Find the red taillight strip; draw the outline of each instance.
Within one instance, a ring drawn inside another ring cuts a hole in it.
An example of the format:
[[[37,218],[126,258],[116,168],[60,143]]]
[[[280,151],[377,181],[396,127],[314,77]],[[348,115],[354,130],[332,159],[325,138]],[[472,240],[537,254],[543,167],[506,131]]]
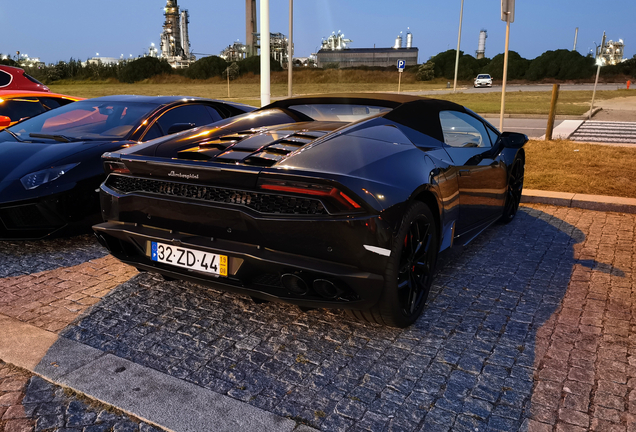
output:
[[[340,196],[341,196],[349,203],[355,208],[358,209],[362,207],[356,202],[352,199],[342,192],[340,192]]]
[[[334,189],[327,191],[311,189],[300,187],[285,186],[281,185],[267,184],[263,184],[259,186],[262,189],[278,191],[285,192],[297,193],[309,195],[322,196],[329,196]]]
[[[327,190],[329,186],[325,186],[325,190],[317,189],[313,189],[306,187],[300,187],[278,184],[264,183],[260,185],[261,189],[301,194],[306,195],[331,197],[341,204],[350,209],[360,209],[361,207],[357,202],[336,188],[332,187],[331,189]]]
[[[108,173],[130,174],[131,174],[131,171],[126,167],[124,163],[120,162],[105,161],[104,165]]]

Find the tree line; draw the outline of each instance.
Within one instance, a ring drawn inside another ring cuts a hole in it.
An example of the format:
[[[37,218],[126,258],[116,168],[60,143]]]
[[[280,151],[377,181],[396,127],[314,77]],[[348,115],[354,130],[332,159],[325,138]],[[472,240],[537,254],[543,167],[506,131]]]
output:
[[[589,79],[594,77],[597,69],[595,58],[591,56],[584,56],[576,51],[562,50],[547,51],[532,60],[523,58],[516,51],[509,51],[508,66],[508,80],[519,80],[538,81],[546,79],[567,80]],[[471,80],[481,73],[489,74],[494,79],[503,79],[504,54],[499,54],[492,58],[477,59],[460,51],[458,74],[458,80]],[[418,79],[425,80],[442,77],[448,79],[453,79],[456,59],[456,50],[448,50],[431,57],[426,64],[416,66],[414,70],[418,75]],[[616,65],[603,66],[600,74],[607,77],[618,76],[624,76],[636,78],[636,56]]]
[[[20,66],[37,79],[48,84],[63,80],[84,81],[113,79],[126,83],[138,82],[159,75],[177,74],[193,79],[206,79],[219,76],[225,78],[229,74],[231,80],[248,73],[260,74],[260,57],[256,56],[230,63],[218,56],[208,56],[198,60],[185,69],[174,69],[164,60],[153,57],[143,57],[114,64],[106,64],[99,62],[84,63],[72,58],[67,62],[61,61],[55,64],[41,65],[35,67],[21,66],[10,58],[0,60],[0,64]],[[508,79],[538,81],[546,79],[567,80],[589,79],[594,77],[596,70],[595,59],[590,56],[583,56],[576,51],[562,50],[546,51],[534,60],[524,59],[515,51],[509,51]],[[425,64],[408,67],[406,72],[415,74],[418,80],[430,80],[436,78],[454,79],[456,50],[448,50],[431,57]],[[460,51],[458,79],[463,81],[472,80],[478,73],[488,73],[495,79],[502,79],[504,54],[499,54],[491,59],[487,58],[477,59]],[[617,65],[601,67],[601,74],[606,77],[621,76],[636,78],[636,56]],[[282,71],[280,64],[272,58],[271,71]]]

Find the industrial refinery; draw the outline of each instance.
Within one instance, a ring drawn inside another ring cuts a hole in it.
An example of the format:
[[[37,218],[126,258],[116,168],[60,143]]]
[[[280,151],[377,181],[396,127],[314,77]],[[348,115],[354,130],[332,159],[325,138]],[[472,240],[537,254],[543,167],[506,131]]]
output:
[[[614,41],[610,40],[604,43],[605,45],[597,47],[596,57],[601,63],[601,65],[615,65],[623,61],[624,49],[624,43],[622,39],[617,40],[619,41]]]
[[[396,66],[398,60],[406,60],[406,66],[417,65],[419,49],[413,46],[413,34],[408,30],[406,34],[406,46],[403,45],[404,39],[401,32],[396,38],[392,47],[388,48],[350,48],[349,44],[354,42],[350,39],[345,38],[344,33],[339,32],[334,32],[327,38],[323,38],[321,44],[321,48],[316,55],[317,67],[334,66],[336,65],[341,68],[365,66],[374,67],[385,67]]]
[[[256,23],[256,0],[246,0],[246,43],[244,44],[238,40],[221,51],[220,56],[227,61],[232,62],[239,61],[247,57],[258,55],[258,51],[260,47],[260,41],[261,35],[258,33]],[[270,57],[279,62],[283,67],[287,67],[289,59],[288,46],[288,40],[287,36],[281,33],[270,33]]]
[[[487,35],[487,31],[486,29],[482,29],[479,35],[478,48],[476,52],[476,59],[481,59],[485,58],[486,41]]]
[[[179,11],[179,7],[176,0],[167,0],[164,15],[165,19],[163,27],[163,31],[160,36],[161,42],[160,46],[162,59],[166,59],[169,64],[175,68],[185,68],[195,61],[195,57],[191,54],[188,29],[189,21],[189,15],[187,10]]]

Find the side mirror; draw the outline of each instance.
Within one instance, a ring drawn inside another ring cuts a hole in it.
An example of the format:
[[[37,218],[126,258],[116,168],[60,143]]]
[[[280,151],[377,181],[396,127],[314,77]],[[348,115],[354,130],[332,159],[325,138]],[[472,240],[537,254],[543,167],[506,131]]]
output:
[[[168,135],[190,129],[195,127],[195,123],[176,123],[172,125],[171,125],[167,133]]]
[[[505,148],[513,148],[517,149],[521,148],[524,144],[528,142],[529,139],[527,135],[519,133],[513,132],[503,132],[501,135],[502,142]]]
[[[11,118],[7,116],[0,116],[0,127],[2,127],[2,128],[10,126],[11,122]]]

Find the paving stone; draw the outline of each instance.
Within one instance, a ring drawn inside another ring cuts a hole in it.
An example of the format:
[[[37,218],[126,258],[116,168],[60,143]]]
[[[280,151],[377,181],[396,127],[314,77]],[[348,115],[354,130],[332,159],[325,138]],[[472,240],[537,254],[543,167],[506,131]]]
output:
[[[591,413],[588,427],[606,425],[627,414],[628,404],[620,402],[636,384],[636,352],[625,348],[636,342],[636,326],[630,325],[633,298],[636,232],[636,216],[539,205],[522,206],[513,223],[491,227],[467,246],[442,253],[426,308],[418,323],[407,329],[391,329],[352,321],[341,311],[319,309],[305,314],[293,306],[275,303],[255,304],[248,298],[189,283],[169,281],[144,273],[123,281],[79,320],[62,330],[62,335],[268,410],[304,416],[323,430],[372,430],[374,416],[386,416],[385,430],[461,430],[473,427],[501,430],[548,425],[560,430],[576,427],[579,416],[570,412]],[[2,310],[2,293],[33,280],[12,277],[34,278],[28,269],[0,280],[0,314]],[[69,265],[83,265],[82,261],[50,267],[53,272]],[[78,282],[68,278],[61,282],[69,287]],[[59,243],[60,250],[71,251],[69,244]]]

